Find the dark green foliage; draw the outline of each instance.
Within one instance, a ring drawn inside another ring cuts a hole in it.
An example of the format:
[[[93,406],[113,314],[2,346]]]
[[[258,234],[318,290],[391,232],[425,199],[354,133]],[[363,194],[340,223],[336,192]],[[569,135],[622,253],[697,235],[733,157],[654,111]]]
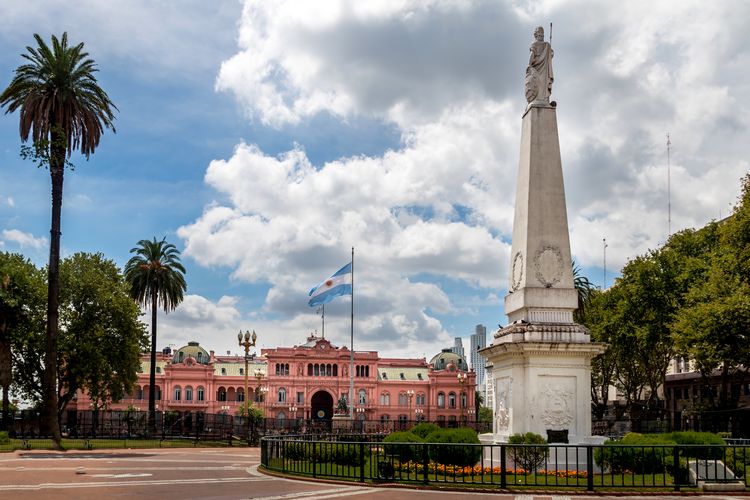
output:
[[[745,476],[746,467],[750,466],[750,448],[746,446],[731,446],[726,449],[725,464],[734,472],[736,476],[741,477]]]
[[[426,437],[425,442],[430,443],[429,450],[429,457],[435,462],[446,465],[471,466],[475,465],[479,460],[481,456],[481,446],[459,446],[441,445],[441,443],[450,444],[474,444],[478,445],[480,443],[476,433],[473,429],[463,428],[455,429],[440,429],[431,433]]]
[[[304,443],[298,442],[290,442],[284,444],[284,455],[287,459],[292,460],[304,460],[307,455],[307,447],[309,446]]]
[[[723,459],[723,449],[715,446],[726,446],[726,442],[721,437],[716,434],[705,432],[700,432],[686,431],[684,432],[675,432],[666,435],[672,440],[679,445],[711,445],[711,448],[700,448],[698,447],[681,450],[681,455],[686,456],[692,459]]]
[[[672,461],[673,449],[670,445],[677,443],[667,435],[646,435],[635,433],[629,433],[619,441],[606,441],[602,448],[597,448],[594,453],[595,462],[606,471],[618,473],[628,470],[637,473],[656,473],[665,471],[665,465]]]
[[[427,422],[423,422],[413,427],[409,432],[417,436],[423,440],[431,433],[435,431],[440,429],[440,427],[433,423]]]
[[[0,431],[0,445],[4,444],[8,444],[10,441],[8,434],[8,432],[4,431]]]
[[[422,443],[423,439],[411,432],[393,432],[383,439],[385,454],[395,456],[402,462],[414,460],[422,455],[419,454],[421,446],[408,443]],[[387,444],[389,443],[398,443],[396,444]]]
[[[356,443],[318,443],[315,447],[315,460],[319,462],[332,462],[340,465],[357,466],[361,465],[359,450],[360,445]],[[312,454],[313,448],[311,444],[307,449],[308,454],[309,452],[308,460],[312,460]]]
[[[523,434],[514,434],[509,437],[509,444],[524,445],[538,445],[536,446],[527,446],[509,447],[510,456],[516,466],[529,471],[535,470],[543,467],[547,458],[549,447],[545,439],[541,435],[531,432]]]

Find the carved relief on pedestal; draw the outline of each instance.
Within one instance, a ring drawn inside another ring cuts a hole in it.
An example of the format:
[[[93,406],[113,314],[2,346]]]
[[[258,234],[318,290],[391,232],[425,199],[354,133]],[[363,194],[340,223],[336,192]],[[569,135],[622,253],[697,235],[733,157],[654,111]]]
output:
[[[495,432],[497,433],[506,431],[509,429],[511,416],[509,405],[511,397],[511,385],[512,379],[508,377],[504,377],[496,380],[495,383]]]
[[[513,260],[511,272],[511,290],[514,291],[518,290],[521,284],[523,277],[523,271],[524,273],[523,265],[524,261],[522,252],[518,251],[515,255]]]
[[[568,428],[575,418],[575,407],[576,403],[575,390],[575,378],[564,378],[566,379],[552,380],[545,382],[542,380],[541,400],[539,401],[541,409],[541,416],[546,428],[559,430]]]
[[[534,257],[535,275],[540,284],[549,288],[560,282],[562,276],[564,263],[561,252],[556,246],[548,245],[544,245],[538,249]]]

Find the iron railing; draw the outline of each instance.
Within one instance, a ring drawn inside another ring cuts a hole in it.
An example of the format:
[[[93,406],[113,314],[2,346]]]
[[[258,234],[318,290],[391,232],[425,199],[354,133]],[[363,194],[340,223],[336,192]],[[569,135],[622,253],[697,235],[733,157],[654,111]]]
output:
[[[595,490],[680,490],[684,488],[696,488],[702,478],[707,482],[734,483],[747,486],[747,468],[750,464],[750,446],[658,445],[649,446],[540,444],[536,445],[418,443],[391,443],[369,439],[353,441],[352,436],[334,435],[302,436],[265,436],[261,441],[261,463],[266,469],[292,475],[362,482],[383,482],[485,486],[506,489],[537,487]]]

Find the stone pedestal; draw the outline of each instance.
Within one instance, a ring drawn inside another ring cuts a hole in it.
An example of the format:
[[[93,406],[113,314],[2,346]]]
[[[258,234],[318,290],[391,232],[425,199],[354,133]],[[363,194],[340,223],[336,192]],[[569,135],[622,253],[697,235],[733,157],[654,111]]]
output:
[[[502,335],[495,339],[494,344],[483,351],[483,355],[493,363],[494,395],[494,409],[493,438],[494,442],[507,442],[509,436],[518,433],[534,432],[547,438],[553,435],[562,436],[566,435],[569,444],[582,444],[588,442],[591,434],[590,373],[590,359],[604,351],[604,345],[583,340],[588,336],[584,328],[575,324],[518,324],[501,329]]]

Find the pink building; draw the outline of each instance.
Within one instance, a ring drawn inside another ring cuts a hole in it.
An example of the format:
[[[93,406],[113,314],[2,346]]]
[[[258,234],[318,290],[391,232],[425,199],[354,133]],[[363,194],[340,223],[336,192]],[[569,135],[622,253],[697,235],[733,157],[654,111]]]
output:
[[[424,359],[381,358],[376,351],[356,351],[354,357],[354,417],[361,420],[425,420],[450,422],[474,419],[475,372],[469,371],[464,357],[444,349],[428,362]],[[261,350],[261,355],[248,360],[248,394],[264,411],[267,417],[281,420],[291,418],[330,419],[333,415],[337,401],[349,391],[350,350],[346,347],[336,347],[327,339],[311,335],[303,345]],[[207,352],[195,341],[172,353],[168,348],[158,355],[156,371],[156,398],[159,411],[226,413],[234,414],[245,399],[245,359],[241,356],[218,356],[212,351]],[[135,391],[131,396],[111,405],[111,409],[124,409],[131,405],[142,410],[148,407],[149,354],[145,353],[142,359],[142,368]],[[91,401],[82,393],[69,409],[88,409]]]

